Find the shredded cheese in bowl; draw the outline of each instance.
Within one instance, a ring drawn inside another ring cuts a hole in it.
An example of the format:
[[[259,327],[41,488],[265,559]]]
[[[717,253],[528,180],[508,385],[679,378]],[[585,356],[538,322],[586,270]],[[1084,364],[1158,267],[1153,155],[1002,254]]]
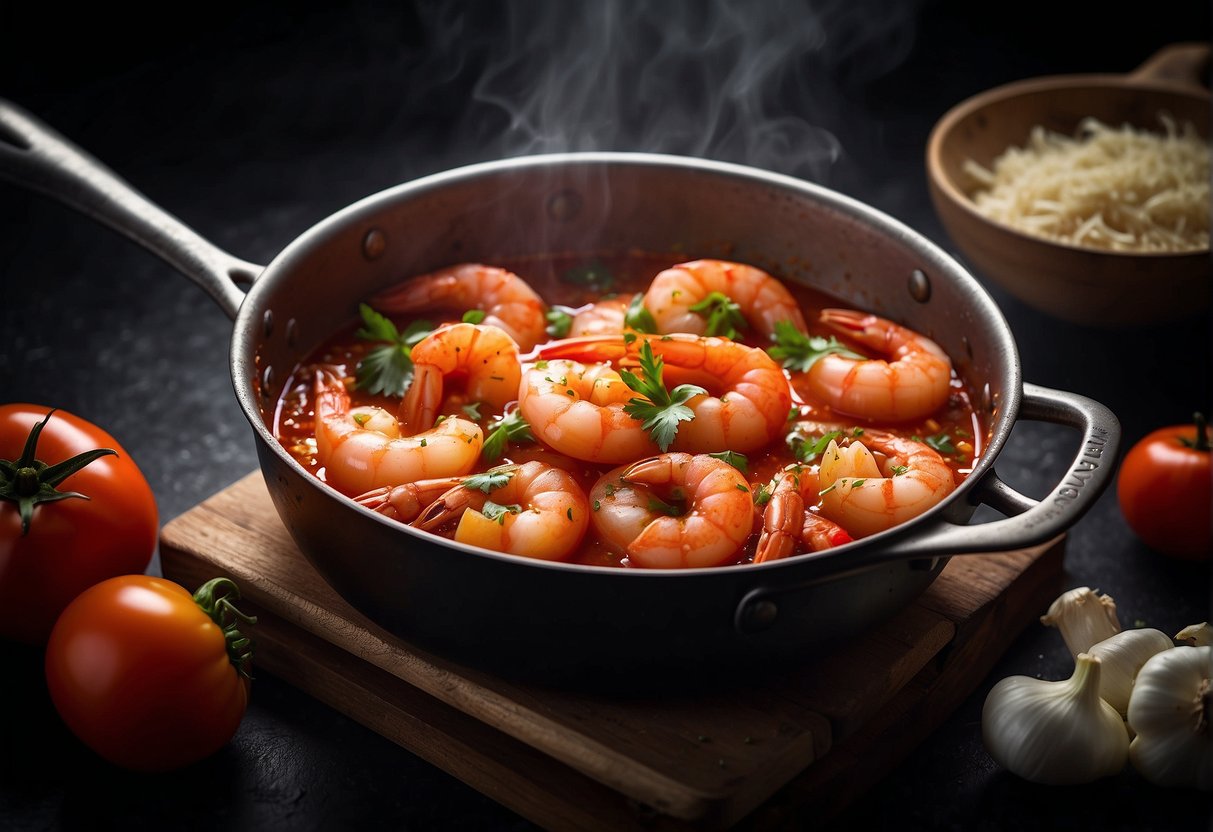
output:
[[[973,196],[975,206],[984,216],[1029,233],[1073,245],[1105,250],[1163,253],[1209,250],[1210,149],[1190,122],[1179,127],[1171,117],[1159,115],[1166,133],[1157,134],[1124,125],[1117,129],[1092,118],[1084,119],[1073,138],[1034,126],[1026,148],[1011,147],[992,162],[992,171],[968,159],[963,168],[980,186]]]

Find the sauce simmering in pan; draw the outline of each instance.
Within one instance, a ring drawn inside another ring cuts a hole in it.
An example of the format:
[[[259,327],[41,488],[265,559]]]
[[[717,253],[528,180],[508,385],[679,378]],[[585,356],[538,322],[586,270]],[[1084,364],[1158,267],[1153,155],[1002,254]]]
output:
[[[943,500],[972,469],[986,435],[965,386],[940,348],[923,335],[872,315],[840,308],[827,295],[740,263],[633,252],[612,257],[555,256],[489,264],[466,264],[415,277],[366,300],[361,321],[336,334],[294,369],[274,413],[275,436],[306,469],[368,508],[441,536],[512,554],[603,566],[675,568],[762,562],[845,544],[915,517]]]

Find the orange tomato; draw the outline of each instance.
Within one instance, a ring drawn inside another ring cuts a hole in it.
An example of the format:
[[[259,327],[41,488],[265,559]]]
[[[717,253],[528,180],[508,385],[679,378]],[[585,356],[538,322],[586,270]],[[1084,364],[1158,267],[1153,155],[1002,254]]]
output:
[[[107,579],[84,591],[64,609],[47,642],[45,662],[47,685],[56,709],[72,732],[100,756],[121,767],[146,772],[172,770],[210,756],[233,738],[249,702],[249,641],[236,629],[239,621],[253,622],[232,607],[227,593],[239,598],[234,583],[222,577],[209,582],[192,595],[175,582],[148,575],[129,575]]]
[[[1213,472],[1205,418],[1197,413],[1192,424],[1169,426],[1152,432],[1135,444],[1125,456],[1119,471],[1118,498],[1123,515],[1134,532],[1146,545],[1163,554],[1185,559],[1204,560],[1209,558],[1213,539]]]

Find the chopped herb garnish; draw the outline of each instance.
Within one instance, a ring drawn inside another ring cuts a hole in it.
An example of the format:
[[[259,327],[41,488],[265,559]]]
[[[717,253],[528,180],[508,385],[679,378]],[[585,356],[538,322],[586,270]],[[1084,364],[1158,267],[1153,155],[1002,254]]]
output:
[[[725,451],[717,453],[710,453],[707,455],[721,460],[729,464],[743,473],[748,473],[748,460],[745,455],[732,451]]]
[[[519,514],[522,510],[520,505],[516,504],[506,505],[500,505],[490,500],[486,500],[480,511],[487,519],[494,520],[500,525],[504,525],[505,516],[508,514]]]
[[[827,448],[831,441],[836,441],[844,436],[842,431],[831,431],[812,441],[795,432],[787,437],[787,443],[799,462],[806,464],[816,461]]]
[[[666,389],[662,376],[664,361],[655,357],[650,343],[646,341],[639,352],[640,367],[643,378],[626,369],[620,369],[620,376],[629,387],[645,398],[631,398],[624,408],[625,413],[642,422],[642,427],[648,432],[663,453],[667,451],[676,436],[680,422],[693,420],[695,414],[685,403],[696,395],[706,394],[706,390],[696,385],[682,384],[670,391]]]
[[[517,466],[503,465],[489,470],[485,472],[473,475],[464,480],[463,487],[470,490],[477,490],[487,494],[507,484],[517,470]]]
[[[751,490],[747,486],[739,483],[735,485],[736,489],[744,492],[748,492]]]
[[[566,515],[569,521],[573,521],[573,511],[570,506],[566,511]]]
[[[641,293],[637,293],[629,304],[625,314],[625,325],[639,332],[648,333],[658,333],[658,327],[653,315],[643,304],[644,295]]]
[[[553,306],[545,315],[548,325],[546,329],[547,334],[554,338],[564,338],[570,333],[573,317],[565,308]]]
[[[601,509],[601,504],[600,500],[595,499],[593,503],[593,510],[596,512]]]
[[[635,332],[628,331],[623,334],[625,345],[629,345],[637,340],[638,337]]]
[[[549,362],[543,359],[539,359],[541,360],[536,361],[534,365],[535,368],[540,370],[547,369]]]
[[[675,517],[680,516],[684,513],[682,509],[670,503],[668,503],[656,497],[650,496],[648,500],[648,507],[649,511]]]
[[[493,461],[501,457],[505,450],[507,443],[514,442],[531,442],[535,441],[528,424],[517,409],[494,419],[488,427],[488,434],[482,449],[482,454],[487,461]]]
[[[760,484],[754,494],[753,501],[756,506],[762,506],[767,504],[770,500],[772,496],[771,490],[767,484]]]
[[[411,359],[411,348],[429,334],[433,327],[429,321],[414,321],[401,333],[392,321],[365,304],[360,304],[360,312],[364,326],[358,330],[357,337],[367,341],[383,342],[381,346],[371,349],[358,364],[356,372],[356,387],[373,395],[403,396],[413,378],[413,363]]]
[[[564,281],[573,285],[582,286],[600,292],[612,288],[615,282],[615,278],[602,262],[595,260],[589,263],[574,267],[565,272],[562,277]]]
[[[477,325],[482,323],[488,315],[484,310],[476,309],[470,309],[464,313],[461,319],[462,322]]]
[[[851,488],[853,489],[861,487],[866,483],[866,479],[860,478],[851,481]]]
[[[908,466],[902,465],[894,465],[890,466],[893,476],[903,475],[909,471]]]
[[[719,336],[732,340],[736,339],[740,331],[748,328],[748,323],[742,314],[740,306],[724,293],[714,290],[702,301],[689,307],[689,310],[707,319],[705,334],[709,336]]]
[[[949,455],[956,454],[957,450],[952,441],[951,437],[945,432],[926,437],[924,441],[930,447],[942,455]]]
[[[461,409],[468,419],[475,421],[479,421],[482,417],[480,413],[481,402],[474,402],[469,404],[463,405]]]
[[[780,321],[775,324],[774,339],[777,344],[766,350],[774,359],[782,360],[784,368],[795,371],[806,372],[821,358],[829,354],[837,354],[847,358],[865,360],[866,356],[857,353],[842,344],[834,337],[809,336],[801,332],[789,321]]]
[[[371,418],[369,414],[365,413],[356,413],[352,415],[353,421],[360,427],[365,427]]]

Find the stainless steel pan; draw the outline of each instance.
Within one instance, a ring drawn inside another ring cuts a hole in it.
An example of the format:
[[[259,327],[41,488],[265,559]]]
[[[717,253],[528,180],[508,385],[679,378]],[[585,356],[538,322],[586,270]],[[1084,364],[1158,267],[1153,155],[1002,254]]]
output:
[[[1000,311],[974,278],[922,235],[864,204],[804,181],[740,166],[670,156],[605,153],[525,157],[457,169],[394,187],[349,206],[302,234],[264,268],[226,254],[153,204],[97,162],[14,105],[0,101],[0,175],[72,205],[147,247],[205,289],[234,321],[230,365],[235,394],[255,434],[262,472],[282,521],[317,571],[349,602],[398,636],[460,661],[533,678],[643,678],[750,665],[818,648],[871,628],[906,605],[932,582],[951,555],[1016,549],[1048,540],[1075,524],[1112,479],[1120,431],[1115,415],[1089,398],[1023,383],[1015,341]],[[284,451],[267,425],[280,385],[306,352],[356,317],[357,302],[401,278],[452,263],[541,253],[622,251],[640,249],[751,261],[926,333],[946,348],[971,386],[990,427],[988,443],[971,476],[944,502],[910,523],[839,549],[766,564],[677,571],[608,569],[546,562],[482,551],[420,533],[364,509],[311,476]],[[993,468],[1017,420],[1038,420],[1073,426],[1081,442],[1066,475],[1038,502],[1000,481]],[[969,525],[976,506],[985,503],[1007,518]]]

